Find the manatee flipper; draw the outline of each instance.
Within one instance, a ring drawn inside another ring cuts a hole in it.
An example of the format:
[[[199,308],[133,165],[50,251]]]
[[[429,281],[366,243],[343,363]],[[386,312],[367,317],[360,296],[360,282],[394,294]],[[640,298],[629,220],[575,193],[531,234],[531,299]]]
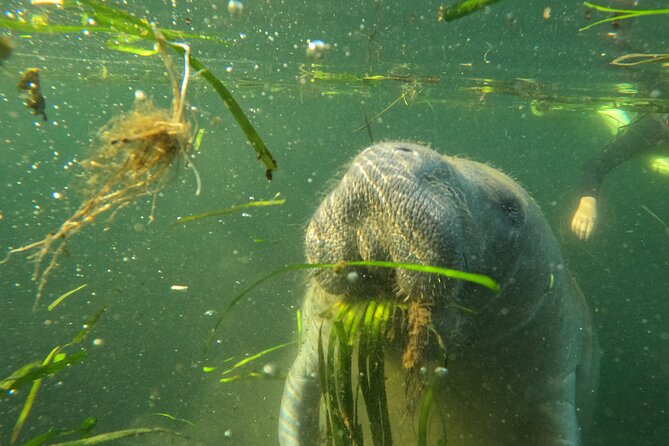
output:
[[[555,393],[554,398],[540,404],[534,414],[529,416],[537,433],[536,438],[541,439],[542,443],[547,446],[581,446],[580,435],[576,404],[569,396],[575,395],[576,379],[575,373],[570,373],[556,384],[554,389],[548,390]]]
[[[319,333],[322,329],[323,338],[328,339],[331,325],[322,317],[322,313],[332,306],[337,299],[316,287],[309,287],[302,309],[303,331],[303,340],[297,356],[288,373],[281,402],[279,421],[279,442],[281,446],[310,446],[318,444],[320,435],[319,428],[319,412],[321,392],[318,374],[318,351]]]
[[[293,446],[317,444],[319,432],[319,421],[320,388],[317,373],[317,364],[312,357],[313,352],[312,346],[303,345],[300,353],[291,367],[286,380],[280,409],[279,428],[279,441],[281,446]]]

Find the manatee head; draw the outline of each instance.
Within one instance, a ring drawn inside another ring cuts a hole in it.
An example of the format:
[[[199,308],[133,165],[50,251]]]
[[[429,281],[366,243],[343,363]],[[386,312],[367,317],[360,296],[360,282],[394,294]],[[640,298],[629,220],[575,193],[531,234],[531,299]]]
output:
[[[376,260],[432,265],[489,275],[503,286],[499,296],[480,286],[436,275],[397,269],[347,267],[344,271],[318,270],[313,273],[315,281],[328,293],[361,298],[393,297],[431,302],[442,313],[438,320],[449,327],[444,331],[458,330],[462,313],[484,314],[500,303],[500,299],[516,299],[516,293],[509,298],[504,291],[514,291],[520,280],[527,287],[526,279],[545,266],[544,256],[537,258],[546,232],[552,236],[536,205],[522,188],[499,171],[477,162],[441,155],[427,147],[407,142],[385,142],[370,146],[353,159],[342,179],[324,199],[309,223],[306,236],[307,260],[316,263],[335,263],[339,261]],[[521,302],[512,324],[521,324],[539,302]],[[517,302],[505,302],[500,305],[518,306]]]

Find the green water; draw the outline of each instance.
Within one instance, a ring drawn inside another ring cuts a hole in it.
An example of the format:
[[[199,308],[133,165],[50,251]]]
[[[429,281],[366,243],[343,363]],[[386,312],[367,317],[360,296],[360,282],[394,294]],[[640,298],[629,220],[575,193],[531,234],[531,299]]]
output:
[[[188,95],[199,124],[206,132],[195,161],[203,180],[203,193],[196,198],[193,174],[183,167],[157,199],[156,220],[150,224],[151,198],[142,198],[109,221],[102,218],[73,238],[48,283],[42,307],[33,314],[32,264],[20,253],[0,268],[0,378],[29,362],[44,359],[52,348],[69,341],[99,307],[109,306],[85,343],[88,359],[44,381],[18,443],[51,429],[77,427],[86,416],[98,418],[97,433],[139,426],[161,426],[188,434],[192,441],[174,440],[175,444],[276,445],[276,421],[285,372],[295,352],[293,347],[267,355],[245,370],[261,370],[267,363],[277,367],[279,377],[220,384],[220,372],[203,373],[202,366],[221,366],[295,338],[295,311],[301,300],[304,276],[294,272],[263,284],[239,304],[218,330],[213,347],[204,354],[203,345],[213,324],[228,302],[256,278],[284,265],[303,262],[302,243],[305,223],[346,163],[370,141],[363,114],[370,119],[391,105],[371,126],[372,140],[399,139],[425,142],[442,152],[487,162],[515,177],[538,200],[563,247],[563,253],[594,311],[603,350],[600,390],[590,445],[660,445],[669,437],[669,234],[642,206],[669,223],[669,177],[656,174],[643,159],[627,162],[606,179],[601,198],[601,224],[592,242],[578,242],[569,230],[579,166],[612,137],[594,110],[615,98],[626,103],[650,97],[649,79],[665,76],[655,64],[642,70],[614,69],[607,62],[625,52],[667,52],[669,37],[668,17],[646,17],[620,30],[618,39],[607,37],[610,25],[579,32],[587,22],[581,2],[505,0],[482,12],[446,25],[435,20],[440,1],[368,1],[339,3],[327,1],[246,1],[242,16],[230,17],[225,1],[128,1],[124,8],[169,27],[233,40],[230,46],[192,40],[194,53],[230,88],[279,162],[272,182],[268,182],[242,133],[210,86],[194,76]],[[73,163],[88,158],[98,127],[132,106],[134,90],[143,90],[162,106],[169,106],[169,89],[161,61],[107,50],[104,36],[16,35],[14,55],[0,67],[0,240],[1,252],[40,239],[60,226],[81,203]],[[28,113],[15,87],[20,73],[30,67],[40,67],[49,120],[45,124]],[[176,217],[273,197],[279,192],[287,203],[175,227]],[[0,444],[7,444],[27,393],[27,388],[0,400]],[[60,17],[49,8],[26,7],[24,2],[2,0],[2,12],[50,13],[52,22]],[[319,62],[306,56],[307,40],[321,39],[332,46]],[[531,97],[550,98],[554,110],[538,117],[530,111]],[[45,306],[63,293],[85,283],[89,285],[49,313]],[[416,77],[416,82],[355,80],[367,75]],[[165,444],[165,437],[145,437],[123,444]],[[311,82],[314,70],[345,76]],[[191,421],[195,427],[153,414],[166,413]],[[643,2],[643,8],[667,7],[660,0]],[[620,92],[622,83],[631,83],[637,93]],[[550,20],[541,18],[545,7],[552,7]],[[171,285],[188,285],[187,291],[171,291]],[[656,103],[666,108],[666,93]]]

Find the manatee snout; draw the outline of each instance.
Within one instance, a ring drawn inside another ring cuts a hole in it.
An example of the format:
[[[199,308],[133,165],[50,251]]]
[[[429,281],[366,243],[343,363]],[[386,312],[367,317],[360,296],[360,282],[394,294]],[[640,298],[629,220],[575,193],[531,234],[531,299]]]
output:
[[[448,377],[428,386],[435,389],[432,410],[439,412],[437,425],[427,427],[426,445],[444,441],[453,446],[581,445],[580,430],[588,417],[597,380],[598,362],[597,340],[585,300],[566,267],[556,239],[540,209],[525,190],[505,174],[485,164],[456,157],[442,156],[426,147],[400,142],[385,142],[366,149],[359,154],[316,211],[307,228],[306,250],[309,263],[336,263],[340,261],[375,260],[433,265],[488,275],[500,284],[499,294],[473,284],[439,276],[389,268],[346,268],[342,271],[315,269],[302,304],[303,323],[302,344],[286,379],[280,412],[279,433],[281,446],[319,445],[320,396],[328,390],[321,387],[319,351],[333,351],[326,343],[335,324],[328,312],[335,304],[360,299],[410,298],[388,342],[382,370],[394,443],[413,444],[424,421],[417,394],[407,391],[411,371],[425,367],[429,375],[433,363],[443,364],[445,351],[448,356]],[[370,364],[359,364],[352,376],[366,377]]]
[[[462,269],[466,267],[463,252],[463,229],[469,222],[463,221],[462,198],[457,191],[457,176],[446,159],[428,148],[411,143],[387,142],[374,145],[361,152],[352,162],[341,180],[320,205],[308,225],[306,241],[306,250],[309,263],[335,263],[339,261],[376,260],[431,265]],[[321,286],[330,293],[371,297],[393,296],[425,298],[429,299],[453,290],[461,284],[441,277],[403,270],[356,268],[353,275],[350,267],[344,271],[318,270],[313,274]]]

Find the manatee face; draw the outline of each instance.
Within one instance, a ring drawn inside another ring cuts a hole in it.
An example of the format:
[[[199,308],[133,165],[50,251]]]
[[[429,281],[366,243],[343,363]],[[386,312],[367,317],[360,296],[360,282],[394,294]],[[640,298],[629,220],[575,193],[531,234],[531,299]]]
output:
[[[361,152],[352,162],[341,181],[318,208],[307,229],[306,249],[309,262],[332,263],[342,260],[379,260],[433,265],[489,275],[504,285],[514,280],[521,254],[527,254],[529,244],[537,241],[536,223],[528,213],[528,206],[536,206],[519,185],[497,171],[481,164],[461,159],[442,156],[426,147],[411,143],[389,142],[374,145]],[[357,269],[358,280],[351,284],[350,275],[321,270],[314,274],[318,282],[328,293],[360,297],[397,296],[401,298],[416,298],[433,302],[445,313],[436,319],[444,326],[443,335],[463,334],[464,320],[471,321],[471,317],[461,318],[459,308],[465,307],[477,311],[498,298],[479,286],[437,276],[402,270]],[[539,221],[541,231],[546,223]]]
[[[537,205],[517,183],[493,168],[477,162],[444,156],[416,143],[386,142],[366,148],[352,161],[345,175],[318,207],[307,228],[306,250],[309,263],[335,263],[339,261],[375,260],[432,265],[488,275],[502,285],[499,294],[480,286],[440,276],[398,269],[357,268],[353,271],[316,270],[308,284],[303,305],[303,336],[298,355],[289,372],[284,389],[279,422],[279,442],[285,446],[318,445],[320,387],[318,349],[334,324],[325,314],[337,301],[393,298],[412,301],[409,306],[429,308],[429,326],[420,322],[411,327],[411,314],[403,328],[407,344],[390,343],[385,372],[391,422],[399,443],[414,444],[418,413],[407,409],[406,375],[400,372],[399,350],[403,350],[401,362],[402,372],[443,358],[428,345],[435,330],[448,356],[448,374],[435,398],[442,412],[449,444],[460,446],[504,446],[531,445],[576,446],[580,444],[580,424],[589,412],[597,379],[598,349],[586,303],[565,266],[557,242]]]

